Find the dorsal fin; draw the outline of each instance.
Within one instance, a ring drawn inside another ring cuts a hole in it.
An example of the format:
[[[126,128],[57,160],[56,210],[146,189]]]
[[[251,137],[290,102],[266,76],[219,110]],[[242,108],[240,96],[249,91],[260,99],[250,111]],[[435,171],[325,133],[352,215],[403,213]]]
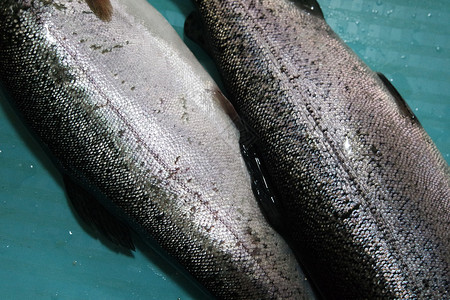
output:
[[[112,4],[111,6],[110,0],[86,0],[87,3],[93,12],[97,17],[103,21],[109,22],[111,20],[113,11]]]
[[[291,2],[301,9],[306,11],[312,15],[314,15],[323,19],[324,19],[324,16],[321,8],[319,4],[316,0],[288,0]]]
[[[378,72],[377,73],[377,74],[387,89],[391,94],[394,98],[397,105],[397,106],[402,114],[406,117],[407,117],[413,122],[421,126],[420,122],[404,99],[397,90],[387,78],[382,73]]]
[[[126,249],[135,250],[135,249],[131,236],[131,232],[128,226],[110,213],[92,194],[68,177],[63,176],[67,194],[71,202],[74,209],[82,220],[93,229],[99,232],[104,237],[113,243]]]

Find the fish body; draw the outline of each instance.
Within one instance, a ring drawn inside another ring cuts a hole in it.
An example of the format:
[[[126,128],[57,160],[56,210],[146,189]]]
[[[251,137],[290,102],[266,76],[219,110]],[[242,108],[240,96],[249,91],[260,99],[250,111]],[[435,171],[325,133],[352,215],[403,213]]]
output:
[[[79,215],[115,243],[128,248],[134,247],[129,235],[133,229],[145,240],[154,240],[216,297],[251,299],[276,298],[304,298],[307,285],[293,254],[280,236],[267,224],[256,203],[250,187],[250,180],[240,153],[238,144],[239,132],[232,119],[232,110],[214,83],[163,17],[144,1],[111,1],[112,15],[103,23],[83,1],[23,1],[7,0],[0,3],[0,80],[11,96],[13,106],[64,176],[68,193]]]
[[[447,298],[449,293],[450,229],[450,181],[448,165],[403,99],[383,75],[375,73],[354,54],[326,23],[316,1],[260,0],[221,1],[217,0],[195,0],[209,49],[217,64],[230,99],[244,122],[254,134],[246,146],[255,148],[277,200],[268,210],[278,228],[290,242],[310,278],[325,298],[351,299],[356,298]]]

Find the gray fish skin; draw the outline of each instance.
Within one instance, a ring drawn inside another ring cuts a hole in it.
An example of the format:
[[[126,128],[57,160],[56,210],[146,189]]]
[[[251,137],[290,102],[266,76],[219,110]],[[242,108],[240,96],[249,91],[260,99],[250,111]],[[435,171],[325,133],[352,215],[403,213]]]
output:
[[[7,0],[0,3],[0,80],[12,96],[12,104],[64,174],[72,178],[68,190],[75,204],[82,202],[89,207],[79,208],[80,213],[117,243],[131,247],[123,226],[129,226],[147,239],[153,239],[183,266],[217,298],[262,299],[296,299],[308,297],[308,285],[289,247],[264,219],[251,190],[249,177],[239,150],[239,132],[228,114],[227,103],[212,80],[163,17],[144,1],[111,1],[113,10],[110,22],[106,23],[96,17],[84,1],[17,1]],[[115,224],[92,217],[103,209],[98,206],[92,211],[93,194],[121,223]]]
[[[450,215],[450,179],[448,166],[425,131],[398,94],[390,88],[345,45],[326,23],[317,4],[312,1],[261,0],[195,0],[213,56],[221,73],[230,99],[243,120],[255,134],[254,143],[278,197],[278,208],[284,228],[284,234],[290,241],[307,273],[325,298],[404,298],[443,299],[449,297]],[[313,5],[315,10],[303,10]]]

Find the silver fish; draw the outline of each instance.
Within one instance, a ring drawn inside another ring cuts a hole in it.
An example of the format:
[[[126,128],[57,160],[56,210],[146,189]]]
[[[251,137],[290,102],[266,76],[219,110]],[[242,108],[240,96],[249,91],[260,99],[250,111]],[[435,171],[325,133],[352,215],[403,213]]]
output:
[[[204,28],[203,34],[217,63],[232,103],[253,134],[243,147],[264,169],[267,178],[255,177],[255,188],[264,191],[271,188],[275,196],[267,197],[265,207],[272,222],[291,243],[306,271],[325,298],[429,298],[442,299],[449,296],[450,229],[450,179],[448,165],[400,95],[385,77],[370,70],[328,26],[317,1],[261,0],[195,0],[201,20],[190,19],[186,30],[192,33],[199,22]]]
[[[250,179],[239,151],[239,132],[234,122],[233,109],[219,91],[216,85],[163,17],[145,1],[111,1],[111,10],[95,10],[96,17],[84,1],[5,0],[0,3],[0,80],[11,95],[13,105],[63,174],[69,196],[80,216],[115,243],[127,248],[134,248],[129,231],[134,230],[146,240],[154,240],[183,266],[216,297],[250,299],[275,298],[302,298],[308,296],[308,286],[292,252],[284,241],[266,222],[251,191]]]

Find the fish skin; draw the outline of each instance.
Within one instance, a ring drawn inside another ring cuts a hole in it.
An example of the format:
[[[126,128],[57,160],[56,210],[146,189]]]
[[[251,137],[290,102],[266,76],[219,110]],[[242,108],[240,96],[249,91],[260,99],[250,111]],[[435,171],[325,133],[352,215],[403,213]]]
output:
[[[250,179],[239,151],[239,132],[227,111],[227,103],[212,80],[163,17],[144,1],[112,1],[113,13],[110,21],[105,23],[92,13],[85,1],[19,1],[7,0],[0,3],[0,80],[12,97],[12,104],[62,173],[69,177],[83,189],[75,196],[82,197],[86,191],[95,196],[108,211],[147,239],[153,239],[183,266],[217,298],[266,299],[306,298],[308,286],[292,252],[280,236],[266,222],[257,205],[250,187]],[[70,185],[72,193],[77,189]]]
[[[299,9],[305,1],[247,0],[226,1],[212,0],[194,0],[198,8],[204,28],[204,34],[223,79],[229,97],[242,119],[256,136],[252,143],[256,147],[277,195],[279,213],[284,223],[283,235],[290,241],[307,273],[324,298],[352,299],[357,298],[428,298],[443,299],[449,297],[450,225],[450,179],[448,165],[420,124],[399,95],[394,92],[342,42],[318,13]]]

